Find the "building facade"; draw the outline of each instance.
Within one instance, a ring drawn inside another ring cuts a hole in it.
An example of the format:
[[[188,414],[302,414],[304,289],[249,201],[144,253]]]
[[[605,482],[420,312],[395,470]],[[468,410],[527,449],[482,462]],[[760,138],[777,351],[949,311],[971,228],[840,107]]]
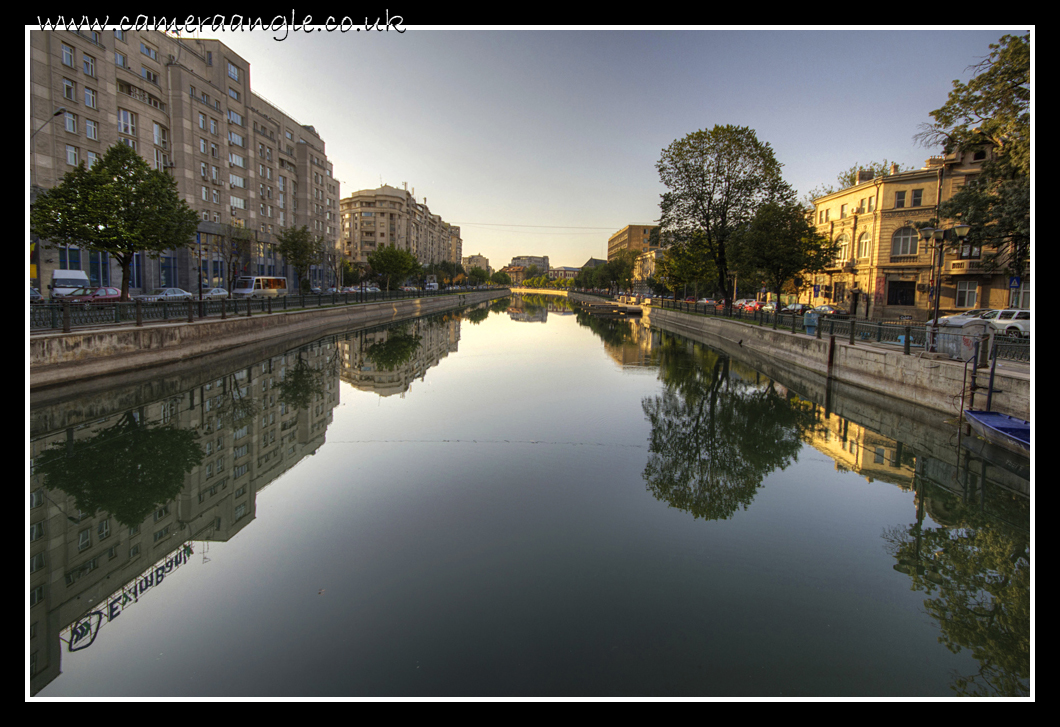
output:
[[[849,188],[815,199],[813,217],[818,230],[839,246],[833,263],[807,283],[810,304],[832,303],[847,309],[859,318],[928,320],[933,314],[935,281],[941,269],[941,291],[938,303],[940,315],[971,309],[1029,305],[1030,278],[1028,268],[1016,289],[1010,289],[1010,275],[988,270],[982,263],[982,250],[966,245],[958,249],[946,244],[940,262],[938,245],[922,239],[918,229],[938,219],[938,205],[953,196],[968,180],[980,173],[985,153],[960,152],[928,159],[923,168],[902,173],[892,166],[892,174],[866,179]],[[940,227],[952,226],[952,220],[941,220]]]
[[[422,265],[429,265],[444,262],[459,262],[462,245],[459,228],[448,224],[439,216],[430,212],[425,199],[423,203],[418,202],[407,188],[397,189],[386,184],[376,189],[357,191],[342,199],[340,205],[342,250],[345,258],[353,264],[366,265],[370,254],[383,246],[393,246],[412,253]]]
[[[638,255],[649,249],[651,231],[659,226],[645,225],[628,225],[609,237],[607,255],[607,261],[613,260],[618,253],[628,249]]]
[[[547,275],[550,268],[548,256],[539,256],[523,255],[523,256],[512,257],[511,266],[519,266],[525,269],[532,265],[537,267],[540,275]]]
[[[179,195],[201,216],[193,246],[165,252],[157,259],[139,255],[130,272],[131,292],[169,285],[195,291],[201,285],[231,287],[234,276],[249,274],[289,276],[293,288],[293,272],[275,250],[281,230],[304,226],[325,241],[325,257],[309,274],[316,284],[332,283],[338,268],[338,203],[340,191],[320,135],[251,90],[250,63],[217,40],[176,37],[159,31],[30,31],[31,195],[59,184],[66,173],[82,163],[92,166],[116,142],[132,147],[156,169],[168,170],[176,181]],[[39,286],[45,295],[53,270],[78,269],[86,271],[93,285],[121,285],[121,270],[104,254],[69,246],[48,247],[31,240],[31,285]]]
[[[489,265],[489,260],[480,254],[476,254],[461,258],[461,264],[465,271],[469,271],[474,267],[480,268],[490,274],[493,272]]]

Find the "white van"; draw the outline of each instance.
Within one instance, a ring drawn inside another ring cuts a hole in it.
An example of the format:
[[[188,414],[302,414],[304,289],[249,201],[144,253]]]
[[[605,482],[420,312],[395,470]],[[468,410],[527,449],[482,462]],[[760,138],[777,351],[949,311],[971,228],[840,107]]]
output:
[[[79,270],[53,270],[51,283],[48,287],[50,291],[50,295],[51,299],[56,300],[68,295],[78,288],[87,287],[91,285],[89,278],[86,272]]]
[[[427,282],[425,285],[425,290],[430,291],[438,291],[438,282]]]
[[[283,277],[259,276],[244,276],[238,278],[232,291],[232,296],[236,298],[246,298],[283,297],[287,295],[287,279]]]

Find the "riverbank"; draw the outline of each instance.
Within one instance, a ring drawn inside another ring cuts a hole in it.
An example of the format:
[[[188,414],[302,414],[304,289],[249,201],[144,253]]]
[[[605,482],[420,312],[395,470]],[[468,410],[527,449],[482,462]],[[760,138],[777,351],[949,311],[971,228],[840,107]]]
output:
[[[723,350],[753,365],[759,362],[799,367],[837,381],[955,416],[959,413],[962,390],[965,394],[965,407],[985,406],[988,370],[979,369],[977,383],[985,389],[977,392],[972,400],[965,377],[965,365],[961,362],[919,354],[905,355],[899,347],[859,342],[854,344],[827,336],[820,339],[804,334],[772,329],[722,317],[704,316],[646,306],[641,306],[647,323]],[[995,375],[992,409],[1027,420],[1031,418],[1031,375],[1029,366],[999,369]]]
[[[338,329],[378,325],[455,309],[507,296],[510,291],[502,289],[477,291],[458,294],[269,313],[223,319],[201,319],[191,322],[174,322],[73,331],[69,333],[51,332],[30,335],[28,349],[30,390],[181,362],[253,344],[260,344],[294,335],[321,334]]]

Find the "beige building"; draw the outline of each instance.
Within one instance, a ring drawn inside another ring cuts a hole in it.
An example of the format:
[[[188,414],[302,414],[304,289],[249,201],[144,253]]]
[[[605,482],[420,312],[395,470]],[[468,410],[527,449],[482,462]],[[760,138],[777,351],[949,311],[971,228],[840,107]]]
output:
[[[469,271],[474,267],[478,267],[484,270],[488,273],[492,274],[492,268],[490,268],[488,259],[480,254],[476,254],[461,258],[461,264],[465,271]]]
[[[394,246],[412,253],[422,265],[430,265],[446,261],[459,262],[462,245],[460,229],[443,221],[440,216],[431,213],[426,204],[417,202],[412,193],[405,188],[400,189],[386,185],[375,189],[358,191],[342,199],[340,204],[342,247],[347,260],[356,264],[366,264],[369,255],[382,246]]]
[[[650,225],[628,225],[612,235],[608,240],[607,260],[611,261],[620,251],[629,250],[639,255],[650,247],[649,239],[652,230],[658,227]]]
[[[634,290],[637,294],[646,294],[650,293],[648,281],[653,278],[658,279],[660,270],[665,254],[665,249],[659,248],[654,248],[639,254],[635,261],[633,274]]]
[[[985,155],[969,152],[929,158],[922,169],[900,173],[892,166],[892,174],[863,180],[854,186],[814,200],[814,220],[818,230],[840,246],[833,264],[810,281],[811,304],[833,303],[850,310],[860,318],[926,320],[932,316],[934,282],[939,269],[938,245],[921,239],[918,228],[938,218],[938,205],[953,196],[968,179],[980,172]],[[965,245],[958,251],[947,245],[941,264],[940,315],[968,309],[1018,305],[1029,306],[1029,270],[1022,277],[1022,288],[1010,293],[1008,273],[989,273],[981,263],[982,250]],[[952,227],[953,220],[942,220],[941,227]]]
[[[179,194],[201,216],[194,246],[151,258],[144,256],[134,264],[130,286],[134,292],[165,285],[196,291],[201,267],[204,284],[230,287],[232,274],[287,275],[293,281],[294,274],[275,251],[280,230],[304,226],[327,242],[327,259],[309,274],[316,284],[333,283],[338,265],[338,186],[320,134],[252,91],[250,62],[217,40],[178,37],[157,31],[30,31],[30,175],[32,188],[50,189],[60,183],[64,174],[83,162],[90,166],[118,142],[132,147],[156,169],[168,169],[177,182]],[[53,269],[85,270],[94,285],[121,285],[121,271],[106,255],[68,246],[47,249],[32,245],[30,279],[46,294]],[[232,239],[249,238],[229,260]]]

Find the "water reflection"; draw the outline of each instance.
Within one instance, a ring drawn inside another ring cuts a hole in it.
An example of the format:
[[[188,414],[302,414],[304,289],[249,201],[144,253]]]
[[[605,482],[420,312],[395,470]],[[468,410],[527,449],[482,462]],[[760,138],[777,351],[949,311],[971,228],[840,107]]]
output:
[[[984,459],[967,456],[957,476],[942,483],[932,481],[922,464],[914,479],[917,498],[917,521],[889,528],[882,534],[888,551],[896,560],[894,569],[909,576],[912,589],[925,594],[924,609],[940,626],[939,642],[955,653],[968,649],[979,664],[978,672],[955,674],[952,685],[954,693],[961,696],[1028,696],[1030,671],[1030,580],[1029,500],[986,476],[994,467]]]
[[[1029,502],[1023,465],[989,460],[941,426],[902,430],[903,416],[884,415],[851,392],[830,392],[817,382],[762,370],[726,353],[632,321],[589,318],[565,301],[527,296],[394,326],[354,331],[254,357],[219,371],[204,367],[144,388],[36,407],[31,420],[31,689],[34,694],[58,676],[63,657],[76,650],[93,662],[71,659],[66,679],[109,667],[106,650],[145,632],[124,616],[143,599],[185,598],[175,609],[198,607],[188,580],[219,590],[245,572],[268,573],[260,588],[232,588],[241,601],[194,623],[197,635],[234,632],[231,664],[209,659],[216,690],[269,680],[256,669],[268,659],[315,665],[290,675],[292,693],[359,694],[895,694],[937,693],[1026,695],[1029,683]],[[563,376],[503,413],[494,403],[522,382],[500,374],[521,364],[524,379],[537,370],[497,352],[525,342],[544,350],[545,333],[598,356],[546,352]],[[448,386],[415,387],[459,346],[464,321],[465,351],[434,374]],[[491,404],[483,409],[454,407],[471,392]],[[300,463],[299,472],[268,491],[258,518],[257,496]],[[167,625],[147,624],[177,641],[196,638]],[[410,657],[443,666],[427,681]],[[266,647],[250,635],[272,629],[277,642]],[[452,391],[461,367],[470,388]],[[580,376],[577,392],[559,379]],[[352,399],[381,406],[354,410]],[[243,672],[247,683],[217,674]]]
[[[740,508],[747,508],[766,475],[796,461],[803,441],[817,425],[814,406],[778,388],[772,380],[758,380],[756,373],[709,348],[669,335],[663,335],[659,351],[659,376],[666,387],[661,394],[643,400],[643,410],[651,425],[649,457],[643,475],[649,489],[655,497],[700,519],[728,519]]]
[[[30,520],[30,657],[31,693],[35,694],[60,673],[63,649],[80,652],[95,643],[99,633],[199,552],[206,559],[210,542],[228,541],[254,519],[256,495],[320,446],[339,400],[339,380],[385,395],[404,390],[457,346],[461,316],[465,311],[333,336],[210,377],[163,399],[98,418],[94,413],[114,407],[96,400],[62,402],[54,411],[35,411],[36,433],[31,437]],[[118,390],[109,399],[114,404],[134,395]],[[61,430],[46,430],[50,421],[67,422]]]

